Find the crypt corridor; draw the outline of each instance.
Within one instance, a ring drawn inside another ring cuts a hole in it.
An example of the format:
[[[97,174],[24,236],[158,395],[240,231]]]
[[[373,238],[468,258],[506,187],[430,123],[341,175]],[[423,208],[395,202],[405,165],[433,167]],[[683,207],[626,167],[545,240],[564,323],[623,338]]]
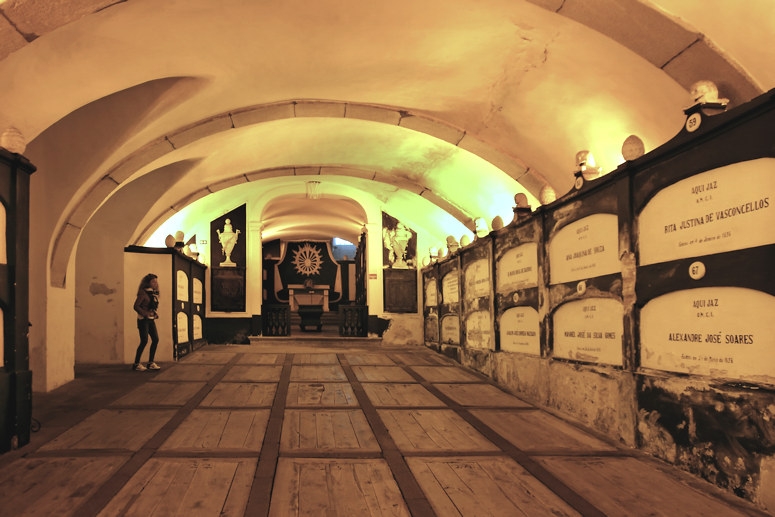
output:
[[[385,3],[356,0],[0,0],[0,218],[7,236],[0,244],[0,310],[3,316],[0,380],[0,515],[69,513],[73,515],[175,513],[168,505],[181,504],[180,514],[285,515],[292,506],[304,512],[346,515],[381,511],[445,515],[510,514],[509,505],[584,514],[757,515],[775,509],[775,206],[775,66],[775,2],[764,0],[397,0]],[[131,372],[138,332],[132,302],[140,276],[157,271],[161,285],[159,374]],[[303,310],[313,330],[323,315],[336,319],[349,310],[349,334],[380,339],[363,345],[301,334],[268,345],[266,328],[288,330],[295,295],[315,275],[310,296],[323,296],[323,309]],[[362,247],[358,253],[330,256],[339,241]],[[355,486],[363,499],[337,497]],[[154,472],[156,481],[143,490],[138,482]],[[337,273],[317,274],[335,261]],[[295,499],[294,478],[306,489]]]

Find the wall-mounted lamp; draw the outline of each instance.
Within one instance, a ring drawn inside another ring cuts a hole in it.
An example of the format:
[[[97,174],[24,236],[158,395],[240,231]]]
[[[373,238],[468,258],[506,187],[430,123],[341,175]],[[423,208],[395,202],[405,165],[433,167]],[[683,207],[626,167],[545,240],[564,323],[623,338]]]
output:
[[[179,230],[175,232],[175,242],[173,246],[176,250],[182,251],[185,246],[184,237],[185,239],[185,234],[183,231]]]
[[[446,246],[450,254],[456,252],[460,247],[460,245],[454,236],[450,235],[446,237]]]
[[[190,243],[181,250],[183,254],[195,260],[199,260],[199,254],[198,249],[196,243]]]
[[[514,196],[515,207],[514,205],[513,209],[514,215],[513,221],[521,219],[530,215],[532,211],[528,201],[527,196],[523,193],[519,193]]]
[[[690,99],[691,105],[702,104],[719,104],[725,107],[728,103],[729,99],[718,97],[718,89],[715,83],[709,80],[700,80],[691,85],[690,90]]]
[[[622,156],[625,160],[629,161],[637,159],[645,154],[645,147],[643,141],[636,135],[630,135],[624,140],[621,151]]]
[[[320,198],[320,191],[319,193],[320,181],[307,181],[306,184],[306,195],[307,199],[315,200]]]
[[[2,147],[13,153],[23,154],[26,149],[26,140],[21,132],[16,127],[10,126],[0,134],[0,147]]]
[[[573,174],[577,177],[580,175],[583,176],[584,180],[589,181],[596,178],[600,175],[600,170],[597,166],[594,157],[590,151],[586,150],[583,150],[576,153],[576,169]]]
[[[475,222],[475,232],[476,236],[480,238],[484,237],[489,234],[490,231],[484,218],[479,217],[475,219],[474,224]]]
[[[539,200],[543,206],[554,202],[557,198],[556,191],[549,185],[545,185],[541,190],[539,194]]]

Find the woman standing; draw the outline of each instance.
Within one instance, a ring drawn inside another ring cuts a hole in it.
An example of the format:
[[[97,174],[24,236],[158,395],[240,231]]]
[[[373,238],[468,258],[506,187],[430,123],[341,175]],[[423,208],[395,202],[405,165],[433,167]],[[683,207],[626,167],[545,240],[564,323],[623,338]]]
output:
[[[155,363],[154,359],[159,339],[155,321],[159,317],[157,312],[159,292],[157,275],[150,273],[143,277],[138,288],[136,299],[134,303],[134,309],[137,313],[138,317],[138,326],[140,341],[136,352],[133,369],[137,371],[154,370],[159,370],[160,366]],[[149,352],[149,360],[146,367],[140,363],[141,357],[150,336],[151,344]]]

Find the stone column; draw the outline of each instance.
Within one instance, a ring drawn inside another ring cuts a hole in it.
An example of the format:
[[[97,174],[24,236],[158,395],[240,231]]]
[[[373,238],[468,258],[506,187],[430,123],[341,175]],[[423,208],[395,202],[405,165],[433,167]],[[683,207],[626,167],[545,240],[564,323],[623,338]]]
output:
[[[248,235],[246,255],[246,313],[249,315],[257,315],[261,314],[263,281],[262,278],[263,265],[262,254],[262,231],[265,225],[260,221],[248,221]]]

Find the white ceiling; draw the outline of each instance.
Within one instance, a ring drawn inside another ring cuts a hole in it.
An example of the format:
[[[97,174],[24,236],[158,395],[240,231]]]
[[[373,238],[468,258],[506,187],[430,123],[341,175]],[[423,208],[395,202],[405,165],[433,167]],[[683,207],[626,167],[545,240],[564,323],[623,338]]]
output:
[[[430,235],[444,237],[455,223],[472,230],[474,218],[509,214],[515,193],[526,193],[534,208],[546,185],[561,195],[572,188],[575,152],[589,148],[606,173],[620,165],[622,143],[632,133],[642,138],[647,152],[672,138],[681,129],[691,83],[711,78],[734,107],[775,86],[775,49],[767,43],[775,33],[775,1],[761,0],[738,3],[725,0],[534,0],[391,0],[250,1],[158,0],[97,1],[10,0],[0,3],[0,128],[17,127],[29,144],[26,154],[38,168],[34,181],[45,190],[45,202],[32,205],[44,221],[54,262],[67,259],[81,229],[105,202],[141,177],[155,178],[156,190],[142,213],[129,216],[133,243],[141,243],[167,219],[197,202],[198,211],[207,210],[208,198],[222,206],[230,192],[264,201],[263,232],[270,237],[310,236],[310,220],[321,234],[355,237],[364,218],[363,200],[391,207],[394,216],[413,220]],[[320,181],[323,202],[313,209],[303,196],[309,179]]]

